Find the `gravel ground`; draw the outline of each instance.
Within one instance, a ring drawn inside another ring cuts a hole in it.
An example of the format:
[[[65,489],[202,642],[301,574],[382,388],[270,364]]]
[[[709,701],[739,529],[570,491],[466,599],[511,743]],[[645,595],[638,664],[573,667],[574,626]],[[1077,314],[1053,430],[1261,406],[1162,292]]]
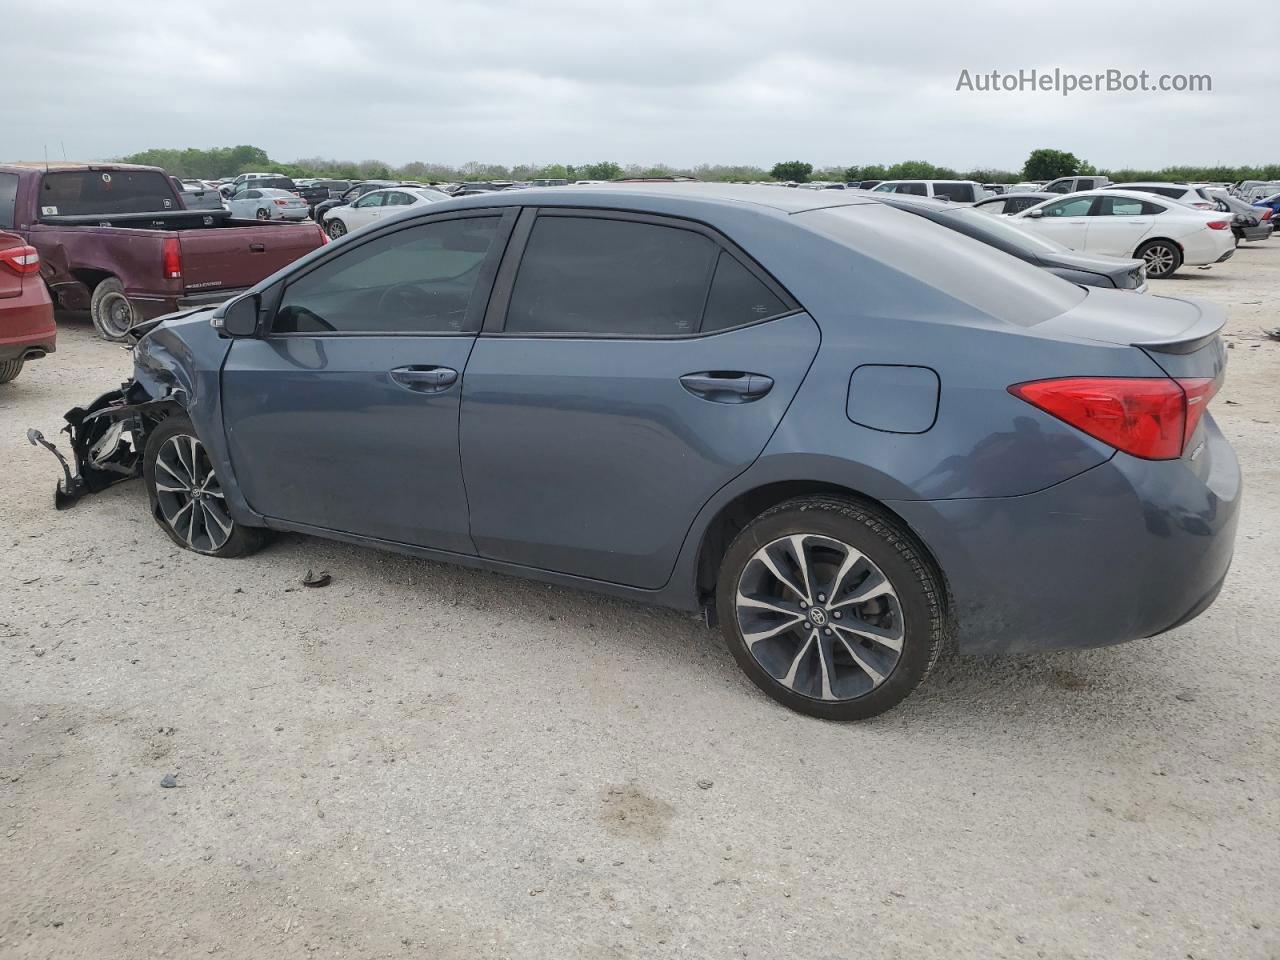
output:
[[[225,954],[232,957],[675,957],[1280,958],[1280,750],[1277,739],[1278,624],[1280,347],[1257,332],[1280,324],[1280,239],[1153,287],[1230,303],[1230,376],[1213,409],[1243,461],[1248,492],[1234,567],[1217,605],[1192,624],[1152,642],[1030,659],[949,659],[904,706],[872,722],[841,726],[805,719],[769,703],[741,675],[717,636],[677,613],[292,535],[245,561],[212,561],[177,550],[148,519],[141,483],[127,483],[59,515],[52,511],[53,459],[22,441],[29,424],[55,433],[61,412],[127,377],[127,352],[95,339],[84,317],[63,317],[59,351],[0,392],[0,958],[142,958]],[[328,589],[298,587],[308,567],[333,573]]]

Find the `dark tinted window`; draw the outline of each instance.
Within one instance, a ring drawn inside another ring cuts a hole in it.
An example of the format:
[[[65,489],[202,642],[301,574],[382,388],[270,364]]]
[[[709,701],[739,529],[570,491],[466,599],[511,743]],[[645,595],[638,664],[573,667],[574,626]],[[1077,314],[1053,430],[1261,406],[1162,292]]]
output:
[[[1004,213],[1016,213],[1025,210],[1042,202],[1042,198],[1012,198],[1005,201]]]
[[[12,228],[15,224],[15,206],[18,178],[17,174],[0,173],[0,227]]]
[[[968,202],[974,200],[972,185],[956,183],[934,183],[934,196],[957,202]]]
[[[42,177],[38,204],[42,216],[108,215],[115,214],[157,212],[178,208],[172,185],[166,175],[160,172],[140,171],[66,171],[47,173]]]
[[[406,333],[460,332],[477,327],[468,314],[481,267],[492,244],[498,221],[494,216],[441,221],[408,228],[358,245],[287,286],[273,326],[273,332]]]
[[[928,196],[927,186],[923,183],[917,182],[905,182],[897,185],[894,192],[901,194],[907,194],[923,196]]]
[[[706,333],[751,323],[785,312],[789,307],[769,290],[766,285],[733,256],[726,252],[721,252],[708,299],[701,329]]]
[[[639,222],[593,218],[544,216],[537,219],[521,261],[511,298],[505,330],[516,333],[562,333],[620,335],[682,335],[697,332],[706,297],[715,245],[706,237],[687,230]]]
[[[1067,181],[1057,182],[1051,184],[1045,187],[1045,192],[1056,193],[1067,193],[1072,192],[1072,182],[1068,180]]]

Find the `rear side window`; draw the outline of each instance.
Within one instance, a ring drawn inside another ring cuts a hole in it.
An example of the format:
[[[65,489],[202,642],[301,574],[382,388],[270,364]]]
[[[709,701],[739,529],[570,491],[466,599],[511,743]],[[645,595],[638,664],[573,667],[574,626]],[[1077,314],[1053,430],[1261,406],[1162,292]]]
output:
[[[936,183],[934,187],[934,196],[948,199],[957,202],[968,202],[974,200],[972,187],[968,184],[950,183]]]
[[[471,308],[473,294],[497,230],[496,216],[441,221],[410,227],[360,244],[318,267],[286,286],[272,329],[272,333],[449,333],[473,330],[478,326]]]
[[[723,250],[719,256],[701,327],[702,332],[711,332],[748,324],[787,312],[789,307],[770,290],[762,281],[731,254]]]
[[[897,185],[895,192],[899,194],[906,194],[922,196],[928,196],[928,191],[926,185],[920,182],[905,182]]]
[[[717,246],[702,234],[677,228],[641,222],[583,217],[539,216],[531,232],[512,291],[505,327],[507,333],[572,334],[614,336],[667,336],[692,334],[698,330]]]
[[[15,212],[18,178],[17,174],[0,173],[0,227],[11,228],[15,226]]]
[[[38,203],[41,216],[102,215],[159,212],[177,208],[173,187],[165,173],[149,171],[86,171],[48,172],[42,177]]]

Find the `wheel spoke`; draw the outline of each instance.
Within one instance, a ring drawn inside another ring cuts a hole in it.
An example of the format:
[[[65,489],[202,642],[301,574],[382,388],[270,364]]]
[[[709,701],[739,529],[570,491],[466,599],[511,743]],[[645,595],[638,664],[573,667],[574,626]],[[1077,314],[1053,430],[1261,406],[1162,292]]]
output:
[[[802,613],[795,609],[784,605],[781,601],[774,601],[748,596],[740,592],[737,596],[737,606],[762,610],[790,617],[803,617]]]
[[[842,636],[838,637],[849,655],[873,682],[873,686],[877,686],[884,681],[885,676],[871,664],[859,649]]]
[[[743,639],[749,646],[753,646],[761,641],[774,637],[794,628],[806,619],[797,614],[794,618],[779,625],[774,626],[761,631],[749,633],[743,631]]]
[[[804,658],[818,635],[817,630],[812,630],[794,658],[787,673],[780,683],[788,689],[793,689],[798,672]]]
[[[183,485],[183,490],[190,490],[190,478],[183,476],[168,463],[163,450],[161,455],[157,457],[157,464],[161,467],[173,478]],[[180,459],[179,466],[182,466]]]
[[[846,633],[858,637],[867,639],[900,653],[902,649],[903,638],[901,631],[882,628],[859,620],[846,620],[844,621],[833,621],[831,625],[842,635]]]
[[[762,563],[778,581],[807,603],[811,603],[812,599],[810,594],[796,585],[788,576],[784,575],[769,551],[768,547],[758,553],[757,557]]]
[[[828,600],[833,608],[848,575],[858,563],[864,559],[862,554],[853,548],[849,547],[839,569],[833,578],[827,593]]]
[[[801,574],[805,593],[806,602],[813,603],[814,593],[810,571],[809,561],[805,545],[806,536],[801,535],[794,535],[789,538],[790,544]]]
[[[229,536],[232,529],[232,522],[228,516],[225,520],[220,514],[220,510],[206,501],[201,503],[201,507],[207,518],[212,519],[225,536]]]
[[[829,637],[824,643],[824,638],[818,634],[818,630],[814,630],[812,635],[816,643],[821,672],[822,685],[821,690],[821,696],[823,700],[832,700],[836,698],[832,690],[832,677],[835,671],[833,642]]]
[[[881,596],[897,596],[887,578],[878,572],[873,572],[867,578],[855,591],[838,603],[832,604],[832,609],[840,609],[852,605],[862,604]]]

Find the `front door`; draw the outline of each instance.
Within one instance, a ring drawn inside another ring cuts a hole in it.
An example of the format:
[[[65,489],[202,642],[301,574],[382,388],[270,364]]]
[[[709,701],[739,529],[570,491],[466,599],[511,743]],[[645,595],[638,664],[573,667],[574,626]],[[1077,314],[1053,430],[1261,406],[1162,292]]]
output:
[[[474,542],[481,556],[606,581],[653,589],[667,582],[692,519],[715,492],[754,462],[783,416],[819,345],[817,324],[738,252],[728,250],[709,234],[672,221],[569,211],[544,211],[536,217],[513,278],[495,291],[495,306],[468,364],[463,390],[461,443]],[[505,321],[496,313],[509,292]]]
[[[304,274],[288,279],[269,330],[262,338],[235,341],[224,366],[221,396],[229,449],[236,476],[252,509],[268,517],[335,531],[472,554],[459,458],[458,421],[462,377],[483,312],[502,243],[514,212],[503,217],[480,211],[416,223],[343,245]]]
[[[1043,212],[1040,218],[1026,218],[1031,224],[1034,230],[1070,248],[1082,251],[1086,250],[1087,232],[1090,212],[1096,200],[1095,196],[1067,197],[1038,208]]]

